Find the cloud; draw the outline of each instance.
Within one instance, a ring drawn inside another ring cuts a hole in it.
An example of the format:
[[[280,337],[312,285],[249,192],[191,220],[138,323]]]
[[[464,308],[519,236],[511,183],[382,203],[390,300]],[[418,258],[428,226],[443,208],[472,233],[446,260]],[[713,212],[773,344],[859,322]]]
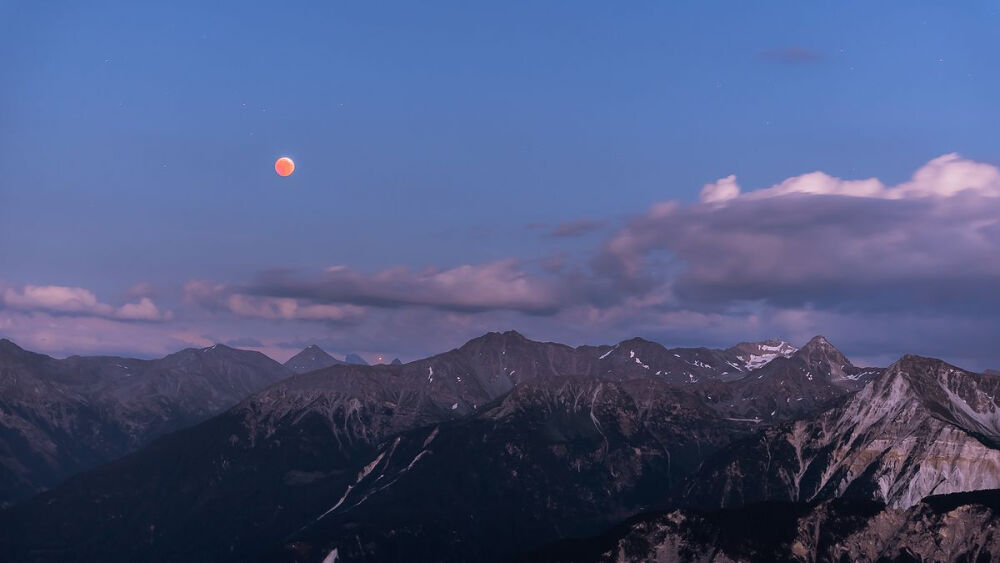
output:
[[[152,321],[167,320],[172,317],[172,312],[161,313],[153,301],[149,298],[143,297],[136,303],[127,303],[123,305],[114,312],[114,317],[126,320],[137,320]]]
[[[102,317],[58,314],[41,311],[27,311],[3,308],[0,312],[0,336],[8,338],[26,349],[59,356],[75,354],[109,354],[148,357],[159,357],[189,346],[207,346],[206,339],[199,337],[195,332],[179,329],[170,323],[137,323]]]
[[[790,64],[803,64],[819,62],[825,57],[821,52],[815,51],[802,46],[787,46],[764,50],[759,53],[760,58],[771,61]]]
[[[911,180],[895,186],[887,186],[878,179],[844,180],[819,171],[791,177],[769,188],[742,194],[735,176],[731,175],[704,186],[701,191],[700,201],[704,203],[718,203],[732,200],[742,196],[747,199],[761,199],[795,194],[808,195],[835,195],[853,197],[887,199],[899,199],[929,197],[952,197],[964,192],[993,197],[1000,196],[1000,171],[994,166],[965,159],[952,152],[932,160],[915,172]]]
[[[43,311],[60,314],[93,316],[125,320],[142,321],[164,321],[172,318],[172,311],[161,312],[154,302],[149,297],[143,297],[136,302],[116,307],[99,301],[93,292],[84,288],[63,286],[39,286],[28,284],[19,289],[7,287],[0,296],[0,302],[8,308],[26,311]]]
[[[735,175],[730,175],[715,182],[704,185],[700,193],[700,201],[707,203],[717,203],[735,198],[740,195],[740,188],[736,180]]]
[[[474,312],[497,310],[509,310],[538,315],[553,314],[566,300],[574,298],[574,290],[551,279],[524,271],[513,258],[480,264],[470,264],[449,268],[427,268],[419,271],[406,268],[391,268],[368,275],[343,266],[329,268],[314,279],[295,278],[281,272],[263,276],[255,282],[237,288],[240,293],[270,298],[304,299],[317,304],[349,304],[359,306],[385,308],[426,307],[440,310]]]
[[[845,179],[820,171],[796,175],[761,189],[742,188],[734,175],[703,185],[699,203],[657,202],[621,223],[596,246],[532,261],[512,258],[450,267],[388,268],[368,273],[341,265],[311,274],[271,269],[250,280],[194,281],[187,283],[178,317],[169,323],[133,323],[130,319],[164,319],[145,286],[135,289],[129,303],[112,307],[86,289],[56,286],[0,287],[0,332],[42,351],[106,352],[132,348],[144,352],[238,341],[282,360],[302,348],[291,343],[321,342],[330,353],[413,358],[449,349],[486,331],[516,329],[533,338],[579,344],[613,342],[638,335],[671,345],[729,346],[737,341],[778,336],[800,343],[821,332],[862,362],[884,363],[908,351],[939,356],[969,367],[1000,367],[1000,355],[991,339],[1000,326],[1000,169],[949,153],[924,164],[905,182],[890,184],[877,178]],[[587,228],[568,223],[562,233],[583,232]]]
[[[634,218],[607,242],[593,264],[605,275],[617,277],[621,288],[652,287],[669,282],[680,302],[720,308],[741,301],[763,300],[774,305],[796,307],[808,304],[829,308],[876,310],[969,311],[1000,310],[1000,297],[993,296],[1000,277],[1000,174],[997,168],[949,154],[935,159],[919,169],[909,181],[890,187],[877,179],[845,180],[818,172],[792,177],[769,188],[741,193],[732,176],[703,188],[703,204],[680,206],[671,202],[655,205],[646,213]]]
[[[227,297],[228,309],[239,316],[254,317],[273,320],[312,320],[340,322],[358,320],[364,316],[365,308],[349,305],[301,304],[298,300],[290,298],[260,297],[241,294],[233,294]]]
[[[236,287],[199,280],[187,282],[184,289],[186,302],[192,304],[215,310],[223,310],[241,317],[271,320],[295,320],[322,321],[340,323],[351,323],[359,321],[366,316],[366,308],[348,304],[337,305],[317,304],[296,298],[252,295],[242,292]]]
[[[605,226],[606,222],[586,219],[581,219],[564,223],[557,226],[548,233],[549,237],[559,238],[574,237],[582,236],[599,230]]]

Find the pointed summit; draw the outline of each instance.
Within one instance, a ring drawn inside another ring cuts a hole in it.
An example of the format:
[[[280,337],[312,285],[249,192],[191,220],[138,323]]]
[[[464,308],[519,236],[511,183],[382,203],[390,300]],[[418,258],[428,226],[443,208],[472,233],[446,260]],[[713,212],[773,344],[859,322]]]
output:
[[[816,335],[792,356],[804,361],[810,370],[832,379],[844,379],[849,371],[853,371],[855,368],[842,352],[834,346],[824,336]]]
[[[369,365],[361,356],[355,353],[351,353],[346,355],[345,359],[345,363],[349,364],[358,365]]]
[[[316,345],[310,345],[288,360],[284,365],[296,373],[304,373],[331,366],[346,363],[335,358]]]

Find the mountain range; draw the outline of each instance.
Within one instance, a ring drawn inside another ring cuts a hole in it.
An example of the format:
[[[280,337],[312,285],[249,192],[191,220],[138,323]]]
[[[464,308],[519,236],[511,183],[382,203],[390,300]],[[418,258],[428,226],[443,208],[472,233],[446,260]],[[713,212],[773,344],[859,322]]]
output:
[[[222,345],[184,350],[157,360],[141,360],[107,356],[58,359],[26,351],[8,340],[0,340],[0,504],[6,504],[50,487],[73,474],[111,460],[143,446],[160,435],[192,425],[233,406],[243,398],[292,374],[287,369],[261,353],[230,348]]]
[[[992,375],[972,373],[936,360],[908,355],[886,369],[856,367],[824,337],[817,336],[799,348],[781,341],[743,343],[727,349],[669,348],[637,338],[611,346],[571,346],[530,340],[513,331],[487,334],[450,351],[413,362],[369,366],[340,362],[312,345],[281,366],[257,354],[220,347],[184,351],[149,363],[157,365],[178,356],[206,359],[197,376],[166,370],[178,379],[194,378],[200,385],[156,386],[155,403],[174,401],[194,413],[195,397],[180,399],[188,387],[203,396],[216,387],[244,393],[225,406],[221,396],[190,417],[165,422],[90,465],[68,466],[32,492],[66,481],[0,511],[0,552],[17,561],[243,561],[550,560],[554,561],[767,560],[869,559],[989,553],[1000,473],[1000,381]],[[87,404],[146,404],[125,399],[153,384],[130,387],[101,370],[75,384],[61,362],[97,362],[91,359],[56,360],[4,344],[2,406],[36,404],[34,413],[53,412],[25,387],[9,399],[6,385],[33,377],[53,393],[76,388]],[[954,545],[928,544],[919,534],[930,525],[946,532]],[[164,372],[117,358],[152,382]],[[12,447],[3,459],[4,472],[25,465]],[[241,364],[241,370],[220,368],[207,360],[216,357]],[[1,436],[18,434],[4,417]],[[106,415],[113,427],[131,418]],[[24,355],[37,363],[9,360]]]

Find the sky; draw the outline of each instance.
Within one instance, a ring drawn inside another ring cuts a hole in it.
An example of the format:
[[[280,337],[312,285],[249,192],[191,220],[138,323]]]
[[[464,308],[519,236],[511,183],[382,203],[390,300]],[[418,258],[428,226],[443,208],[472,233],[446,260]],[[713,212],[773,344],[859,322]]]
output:
[[[515,329],[534,339],[593,345],[640,336],[671,346],[724,346],[774,336],[800,344],[822,333],[858,363],[885,365],[907,352],[939,357],[976,370],[1000,365],[1000,143],[998,2],[768,2],[383,2],[29,2],[0,2],[0,336],[52,355],[113,354],[150,357],[218,342],[260,350],[281,361],[312,342],[337,355],[412,359],[447,350],[489,330]],[[272,164],[284,154],[297,162],[293,176],[276,176]]]

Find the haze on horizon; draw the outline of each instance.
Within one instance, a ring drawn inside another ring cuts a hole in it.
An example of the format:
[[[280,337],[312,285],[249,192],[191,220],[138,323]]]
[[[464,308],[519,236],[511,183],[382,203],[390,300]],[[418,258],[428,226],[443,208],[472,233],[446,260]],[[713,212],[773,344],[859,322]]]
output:
[[[179,1],[166,6],[14,2],[0,6],[0,50],[8,55],[0,77],[0,333],[25,348],[56,355],[112,353],[148,357],[218,342],[262,351],[281,361],[313,342],[335,354],[410,359],[444,351],[487,331],[514,329],[535,340],[609,344],[636,335],[670,345],[719,346],[776,336],[800,345],[815,334],[825,334],[857,364],[887,364],[906,352],[934,356],[974,370],[1000,366],[1000,159],[996,139],[999,52],[994,45],[1000,10],[994,2],[949,5],[851,2],[825,6],[780,2],[752,6],[732,3],[613,6],[595,2],[471,6],[463,3],[365,5],[252,3],[228,6]],[[280,179],[272,166],[282,154],[295,158],[295,174]]]

